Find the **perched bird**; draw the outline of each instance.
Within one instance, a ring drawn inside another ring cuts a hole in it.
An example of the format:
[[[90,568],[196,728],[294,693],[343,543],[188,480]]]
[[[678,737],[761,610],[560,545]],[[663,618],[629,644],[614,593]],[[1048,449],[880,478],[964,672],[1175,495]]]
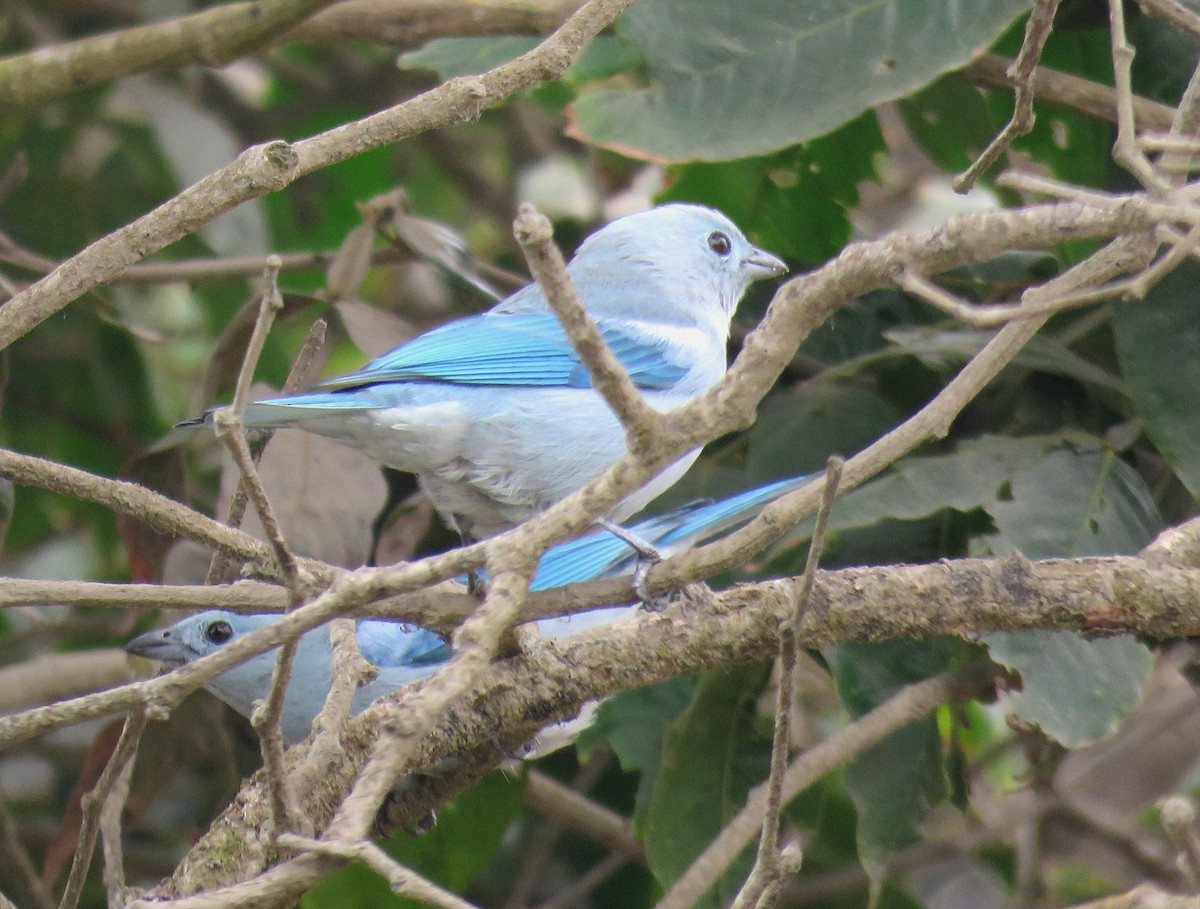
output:
[[[536,284],[530,284],[482,314],[453,321],[417,337],[350,374],[324,382],[315,391],[254,402],[246,409],[246,425],[256,428],[298,427],[358,448],[385,465],[415,474],[440,514],[468,540],[499,534],[567,496],[603,471],[626,452],[624,429],[592,386],[590,376]],[[595,320],[605,340],[653,407],[666,412],[707,391],[726,371],[726,342],[734,309],[752,282],[785,273],[784,262],[755,246],[720,212],[695,205],[669,204],[615,220],[587,238],[567,267],[581,302]],[[635,513],[682,476],[699,452],[690,452],[607,515],[618,522]],[[180,425],[201,425],[208,415]]]
[[[357,691],[352,706],[355,714],[383,695],[432,673],[452,655],[450,647],[440,635],[416,625],[371,619],[358,621],[357,640],[362,656],[380,668],[378,677]],[[633,525],[631,531],[659,548],[666,555],[682,551],[751,519],[768,503],[805,484],[810,477],[797,477],[768,484],[719,501],[694,503]],[[126,644],[127,652],[176,667],[206,656],[226,644],[279,618],[275,615],[243,615],[221,611],[208,611],[188,617],[168,628],[144,633]],[[552,548],[544,554],[530,589],[538,590],[627,573],[638,558],[625,542],[603,529]],[[284,740],[290,744],[306,738],[331,685],[333,660],[327,626],[318,627],[301,636],[280,724]],[[254,701],[268,696],[276,655],[271,651],[257,656],[215,678],[207,688],[240,713],[249,717]],[[537,622],[539,633],[559,639],[619,619],[636,607],[616,606]],[[567,743],[578,730],[578,722],[560,726],[557,734],[539,736],[538,750],[543,753]]]

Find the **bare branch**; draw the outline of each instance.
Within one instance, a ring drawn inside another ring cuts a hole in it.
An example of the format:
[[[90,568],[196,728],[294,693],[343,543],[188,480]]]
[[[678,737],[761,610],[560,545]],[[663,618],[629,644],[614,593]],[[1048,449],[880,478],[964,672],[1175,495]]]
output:
[[[273,553],[266,544],[244,533],[227,527],[177,502],[134,483],[99,477],[82,470],[31,456],[0,449],[0,475],[18,484],[34,486],[102,505],[116,512],[136,517],[157,531],[193,541],[211,547],[225,548],[265,569],[273,565]],[[306,560],[305,566],[310,572],[314,565]]]
[[[189,16],[106,35],[97,36],[0,60],[0,109],[35,104],[92,85],[142,71],[198,63],[214,66],[224,65],[248,53],[336,0],[262,0],[258,2],[220,6]]]
[[[0,349],[5,347],[81,295],[114,278],[135,262],[187,235],[243,202],[283,188],[299,177],[374,148],[382,147],[436,128],[472,119],[513,94],[537,83],[559,77],[594,36],[610,24],[632,0],[591,0],[534,50],[477,77],[453,79],[417,97],[389,109],[293,144],[277,141],[249,149],[228,166],[208,176],[129,225],[90,245],[5,304],[6,318],[0,326]]]
[[[442,909],[476,909],[474,905],[449,892],[413,871],[400,865],[379,847],[365,840],[351,843],[334,842],[308,839],[286,833],[280,838],[281,844],[289,848],[332,856],[346,860],[354,859],[364,862],[386,880],[396,894],[414,899]]]
[[[946,701],[978,696],[991,682],[991,672],[985,667],[976,665],[955,670],[909,686],[881,705],[848,725],[796,759],[786,772],[783,784],[783,801],[789,801],[827,773],[878,742],[887,735],[919,719]],[[750,792],[745,806],[672,886],[658,903],[657,909],[690,909],[716,882],[760,830],[766,810],[767,784],[763,784]]]
[[[78,843],[60,904],[58,909],[75,909],[81,895],[90,865],[101,823],[101,817],[111,793],[119,795],[120,806],[124,804],[124,790],[128,784],[128,775],[146,720],[146,712],[138,710],[127,717],[119,739],[108,762],[92,790],[82,798],[82,818]],[[119,817],[117,823],[119,833]]]
[[[326,321],[318,318],[310,328],[281,390],[281,394],[289,394],[298,390],[310,381],[325,341]],[[250,495],[247,478],[241,474],[231,497],[226,518],[226,525],[235,528],[240,526]],[[218,551],[213,556],[206,579],[206,584],[213,584],[232,579],[235,568],[234,562],[226,552]],[[263,431],[251,446],[251,462],[257,465],[274,432],[270,431]]]
[[[629,449],[635,453],[645,450],[659,432],[662,421],[661,415],[647,403],[625,369],[604,341],[597,326],[580,303],[560,252],[554,243],[551,222],[530,204],[522,203],[514,223],[514,234],[522,249],[531,272],[571,342],[580,355],[596,390],[625,427]]]
[[[1117,123],[1117,106],[1116,95],[1112,87],[1076,76],[1039,66],[1034,69],[1032,87],[1037,100],[1078,110],[1102,120]],[[954,74],[965,80],[984,87],[1012,91],[1013,85],[1008,73],[1015,61],[992,54],[984,54]],[[1136,122],[1145,129],[1166,131],[1171,126],[1175,111],[1169,106],[1135,95],[1131,100]]]
[[[781,851],[780,832],[780,816],[784,803],[782,790],[791,738],[791,718],[796,681],[796,667],[799,655],[796,638],[796,631],[809,607],[817,569],[826,538],[829,518],[838,490],[844,463],[842,458],[833,455],[827,462],[822,500],[792,614],[781,622],[779,630],[778,679],[770,767],[766,788],[766,803],[756,859],[748,877],[734,900],[734,909],[749,909],[772,906],[783,880],[798,873],[804,853],[796,846],[795,854],[785,862]]]
[[[953,182],[954,189],[961,194],[969,191],[977,181],[1004,153],[1015,139],[1028,133],[1035,123],[1033,78],[1044,47],[1052,29],[1054,17],[1059,5],[1059,0],[1037,0],[1032,13],[1027,21],[1022,45],[1015,61],[1006,73],[1012,84],[1015,95],[1013,115],[1003,129],[963,174],[959,175]]]
[[[1136,124],[1133,111],[1132,68],[1134,49],[1127,40],[1124,21],[1123,0],[1109,0],[1111,37],[1118,119],[1118,132],[1113,151],[1114,160],[1126,169],[1146,188],[1160,194],[1165,193],[1169,188],[1169,184],[1154,168],[1137,142]]]
[[[539,771],[529,770],[524,797],[526,804],[560,825],[570,829],[616,853],[639,864],[646,865],[645,850],[634,834],[629,821]]]

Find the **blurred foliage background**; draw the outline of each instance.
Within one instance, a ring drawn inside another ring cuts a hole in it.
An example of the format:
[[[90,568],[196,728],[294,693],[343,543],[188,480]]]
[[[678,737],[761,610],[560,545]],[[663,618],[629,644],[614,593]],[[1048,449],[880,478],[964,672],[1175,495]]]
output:
[[[262,255],[284,253],[286,304],[260,363],[258,381],[278,388],[312,320],[330,320],[324,375],[347,370],[434,324],[490,305],[479,279],[505,292],[525,279],[509,223],[521,200],[550,214],[565,252],[606,219],[670,199],[715,205],[799,272],[827,261],[849,242],[1018,202],[988,179],[962,197],[949,184],[1007,120],[1013,97],[959,71],[982,47],[1011,58],[1019,46],[1029,2],[967,0],[807,3],[641,0],[567,74],[467,123],[356,157],[229,213],[46,322],[4,353],[0,440],[5,447],[139,482],[219,516],[232,476],[212,440],[179,444],[172,424],[228,397],[253,316]],[[899,733],[793,802],[786,820],[807,842],[804,870],[785,898],[789,905],[861,906],[871,891],[887,907],[1061,904],[1179,876],[1149,808],[1160,795],[1194,789],[1200,713],[1171,652],[1148,642],[1043,634],[831,647],[804,666],[795,746],[806,747],[907,684],[964,661],[982,649],[1021,672],[1025,690],[998,703],[944,711]],[[838,503],[826,556],[827,567],[1022,553],[1031,559],[1136,552],[1165,527],[1195,515],[1200,476],[1200,324],[1194,299],[1200,267],[1186,262],[1140,302],[1108,304],[1062,313],[955,422],[952,432]],[[399,102],[450,76],[479,72],[536,45],[536,34],[477,34],[457,21],[436,39],[408,45],[357,40],[283,43],[219,69],[192,66],[102,83],[0,116],[0,294],[10,295],[54,263],[135,218],[258,141],[301,138]],[[646,851],[642,860],[610,858],[602,847],[555,825],[523,802],[524,772],[496,773],[441,811],[433,833],[391,839],[392,854],[484,907],[650,905],[740,806],[748,788],[765,778],[771,704],[769,666],[738,667],[614,697],[581,743],[536,765],[632,820]],[[853,301],[804,343],[750,430],[719,440],[655,509],[821,468],[830,453],[852,454],[919,409],[989,337],[894,289]],[[454,544],[405,481],[334,445],[284,434],[269,448],[263,472],[296,549],[349,566],[390,561]],[[134,884],[164,877],[258,759],[249,727],[202,692],[146,738],[128,810],[127,859]],[[32,488],[5,497],[4,575],[35,578],[198,582],[204,573],[195,553],[98,507]],[[54,734],[0,756],[0,792],[19,839],[58,887],[78,831],[78,802],[112,743],[112,727],[101,722]],[[49,652],[108,653],[111,682],[127,671],[116,647],[163,616],[47,606],[0,613],[0,672],[33,666]],[[1110,192],[1133,186],[1112,160],[1113,123],[1039,101],[1037,127],[1016,143],[1009,165]],[[188,0],[8,3],[0,13],[0,52],[11,54],[194,11]],[[1174,106],[1200,55],[1197,38],[1129,9],[1138,94]],[[1067,243],[1052,251],[1016,252],[945,277],[944,285],[977,303],[1008,302],[1092,250]],[[1103,85],[1113,84],[1105,3],[1073,0],[1063,3],[1042,64]],[[372,872],[354,865],[305,896],[307,908],[393,906],[400,902]],[[737,575],[755,578],[799,573],[805,554],[803,527]],[[46,699],[36,671],[1,685],[0,712]],[[762,287],[741,305],[730,353],[758,319],[774,288]],[[0,861],[0,891],[21,895],[22,882]],[[725,903],[749,865],[744,862],[709,903]],[[570,886],[599,866],[598,883],[578,894]],[[97,879],[83,904],[104,903]],[[500,6],[479,1],[479,24]]]

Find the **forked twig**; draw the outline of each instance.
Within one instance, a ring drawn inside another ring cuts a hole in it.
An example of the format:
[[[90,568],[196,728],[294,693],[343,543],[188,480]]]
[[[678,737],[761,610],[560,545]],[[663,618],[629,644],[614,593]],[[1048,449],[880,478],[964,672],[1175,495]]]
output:
[[[1028,133],[1035,124],[1033,82],[1036,69],[1046,42],[1052,30],[1053,22],[1060,0],[1037,0],[1026,26],[1025,34],[1018,56],[1006,74],[1012,82],[1014,93],[1014,111],[1007,124],[965,172],[954,179],[953,186],[957,192],[964,193],[970,190],[978,180],[1000,157],[1015,139]]]

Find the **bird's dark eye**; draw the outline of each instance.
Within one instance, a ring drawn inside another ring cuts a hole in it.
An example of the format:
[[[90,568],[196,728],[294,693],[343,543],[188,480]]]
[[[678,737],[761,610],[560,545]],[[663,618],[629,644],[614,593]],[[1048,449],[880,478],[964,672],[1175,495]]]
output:
[[[728,235],[720,231],[714,231],[708,236],[707,241],[710,248],[718,255],[722,257],[728,256],[732,249],[732,243]]]
[[[223,620],[219,620],[209,623],[204,630],[204,634],[208,641],[214,644],[223,644],[232,638],[234,632],[232,626],[227,622]]]

